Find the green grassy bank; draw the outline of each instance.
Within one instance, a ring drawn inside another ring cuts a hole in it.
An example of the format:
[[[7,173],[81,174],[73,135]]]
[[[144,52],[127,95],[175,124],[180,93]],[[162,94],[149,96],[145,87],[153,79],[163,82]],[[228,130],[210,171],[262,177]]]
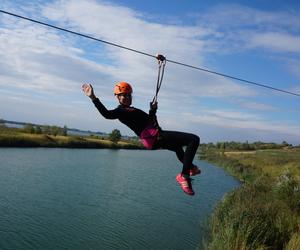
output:
[[[115,143],[109,140],[92,137],[86,136],[69,136],[38,134],[34,134],[22,132],[23,131],[19,129],[3,128],[0,131],[0,147],[51,147],[74,148],[100,148],[123,149],[142,149],[143,147],[138,142],[128,141],[119,141]]]
[[[277,249],[300,250],[300,149],[292,149],[254,150],[241,152],[237,151],[231,152],[212,151],[203,153],[201,158],[224,168],[243,182],[242,186],[228,194],[224,198],[215,209],[210,222],[210,235],[205,244],[205,249]]]

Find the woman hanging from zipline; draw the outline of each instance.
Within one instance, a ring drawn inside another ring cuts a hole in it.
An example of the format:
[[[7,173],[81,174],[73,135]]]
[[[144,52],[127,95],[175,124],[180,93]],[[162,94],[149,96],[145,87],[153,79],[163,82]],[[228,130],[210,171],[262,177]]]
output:
[[[95,106],[104,118],[109,119],[119,119],[119,121],[126,125],[138,136],[139,136],[144,146],[148,149],[154,150],[157,149],[167,149],[175,152],[179,160],[183,164],[182,171],[176,177],[176,179],[185,193],[189,195],[194,195],[190,176],[198,175],[202,172],[197,166],[193,164],[193,160],[200,142],[200,138],[196,135],[188,133],[173,131],[169,131],[161,129],[158,124],[156,115],[157,107],[157,96],[161,82],[158,83],[156,95],[150,105],[150,109],[148,114],[141,110],[131,106],[132,102],[132,88],[130,84],[126,82],[118,82],[114,88],[114,94],[119,102],[119,106],[112,110],[108,110],[95,95],[93,88],[91,84],[83,84],[82,89],[85,94],[91,99]],[[159,54],[158,58],[160,64],[165,58]],[[185,151],[182,147],[186,147]]]

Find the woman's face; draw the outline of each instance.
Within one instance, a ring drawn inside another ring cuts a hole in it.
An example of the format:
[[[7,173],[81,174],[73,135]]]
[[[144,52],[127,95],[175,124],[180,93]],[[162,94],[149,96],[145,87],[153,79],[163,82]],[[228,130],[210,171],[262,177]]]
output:
[[[130,106],[132,102],[132,98],[131,94],[121,94],[117,95],[117,97],[119,101],[120,104],[126,106]]]

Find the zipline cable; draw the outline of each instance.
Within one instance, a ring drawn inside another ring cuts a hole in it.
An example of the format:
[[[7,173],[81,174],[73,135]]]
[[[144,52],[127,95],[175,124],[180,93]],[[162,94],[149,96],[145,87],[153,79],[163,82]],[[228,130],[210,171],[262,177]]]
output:
[[[0,9],[1,13],[16,17],[22,19],[35,23],[56,29],[62,31],[83,37],[89,39],[104,43],[113,46],[123,49],[124,49],[150,57],[156,58],[156,56],[150,54],[142,51],[137,50],[124,46],[114,43],[110,42],[100,39],[87,35],[56,26],[29,18],[9,12]],[[176,61],[168,59],[165,61],[175,64],[194,69],[217,75],[235,80],[245,83],[265,88],[284,93],[300,97],[300,94],[273,87],[267,85],[244,79],[221,73],[207,69],[191,65]]]

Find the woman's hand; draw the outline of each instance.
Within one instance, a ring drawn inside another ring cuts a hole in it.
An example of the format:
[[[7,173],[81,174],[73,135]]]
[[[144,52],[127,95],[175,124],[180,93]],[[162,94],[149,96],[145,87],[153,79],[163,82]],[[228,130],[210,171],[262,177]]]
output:
[[[86,83],[82,85],[82,89],[86,96],[87,96],[93,100],[97,98],[94,93],[93,88],[91,84],[86,84]]]
[[[154,111],[156,111],[158,107],[158,103],[156,101],[154,102],[150,102],[150,109]]]

